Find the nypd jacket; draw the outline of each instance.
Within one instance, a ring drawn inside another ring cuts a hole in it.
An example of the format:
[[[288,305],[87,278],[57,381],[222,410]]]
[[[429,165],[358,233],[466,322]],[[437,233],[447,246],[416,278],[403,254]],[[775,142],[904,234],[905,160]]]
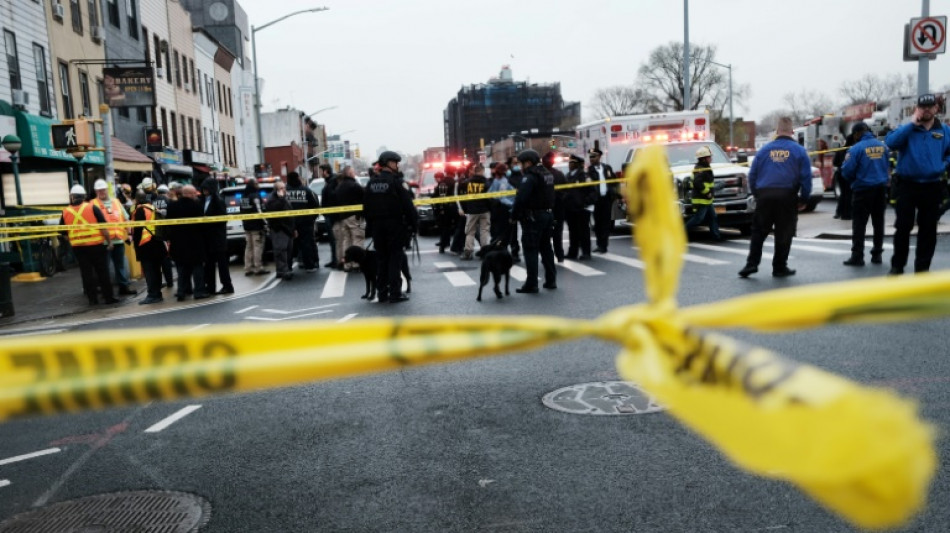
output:
[[[933,182],[939,180],[943,173],[950,164],[950,127],[935,120],[933,127],[928,130],[922,126],[908,123],[888,133],[886,137],[886,143],[889,148],[900,152],[897,165],[897,174],[904,180],[918,182]]]
[[[418,216],[412,201],[410,193],[402,184],[402,179],[388,170],[384,170],[371,178],[365,187],[363,199],[363,215],[370,222],[389,223],[393,221],[400,221],[408,227],[415,227]]]
[[[848,150],[846,158],[841,168],[842,176],[852,184],[853,190],[857,191],[877,187],[886,186],[889,177],[888,148],[880,141],[870,132],[865,132],[861,139]]]
[[[807,200],[811,193],[811,163],[808,155],[804,148],[788,136],[780,136],[761,148],[757,153],[750,170],[749,177],[750,186],[754,196],[761,189],[769,188],[788,189],[799,192],[801,198]]]

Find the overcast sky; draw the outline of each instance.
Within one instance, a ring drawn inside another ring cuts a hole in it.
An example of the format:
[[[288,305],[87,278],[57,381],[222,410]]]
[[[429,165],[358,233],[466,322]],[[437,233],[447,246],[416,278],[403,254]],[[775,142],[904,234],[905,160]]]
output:
[[[356,130],[343,136],[359,144],[365,158],[382,146],[412,154],[444,143],[442,111],[463,85],[484,82],[497,75],[502,65],[510,64],[515,79],[539,83],[560,82],[564,100],[583,102],[583,121],[593,120],[589,105],[596,88],[633,83],[638,68],[656,46],[683,39],[683,2],[679,0],[485,0],[464,2],[453,0],[242,0],[251,25],[261,25],[301,8],[327,6],[329,11],[297,15],[257,33],[259,75],[267,81],[261,101],[265,112],[290,105],[308,113],[330,106],[339,106],[314,117],[332,134]],[[782,95],[803,89],[820,90],[839,102],[841,83],[869,73],[917,73],[917,64],[902,62],[904,24],[921,13],[921,0],[691,0],[690,5],[690,42],[718,46],[717,61],[733,65],[734,83],[748,83],[752,92],[744,108],[736,107],[736,115],[755,120],[783,106]],[[943,55],[929,65],[932,90],[950,85],[950,59]],[[930,15],[950,15],[950,0],[930,0]]]

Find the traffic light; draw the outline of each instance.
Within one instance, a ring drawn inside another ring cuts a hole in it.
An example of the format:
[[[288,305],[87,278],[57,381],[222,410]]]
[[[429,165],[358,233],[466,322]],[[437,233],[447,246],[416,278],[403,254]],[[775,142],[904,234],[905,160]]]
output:
[[[355,156],[358,160],[360,157],[360,148],[358,147],[356,147],[354,152],[355,154]]]
[[[550,148],[551,150],[555,150],[558,148],[556,139],[555,138],[551,138],[550,143]]]

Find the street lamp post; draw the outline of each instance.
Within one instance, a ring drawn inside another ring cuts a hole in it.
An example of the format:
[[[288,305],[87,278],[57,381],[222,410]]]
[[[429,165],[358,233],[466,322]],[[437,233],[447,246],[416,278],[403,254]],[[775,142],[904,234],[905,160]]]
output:
[[[732,72],[732,64],[723,64],[712,61],[707,61],[710,63],[728,69],[729,73],[729,110],[730,116],[729,125],[730,147],[735,147],[733,129],[734,125],[733,108],[733,95]]]
[[[251,26],[252,40],[252,51],[254,67],[255,118],[257,122],[257,134],[259,162],[264,165],[264,152],[260,111],[261,107],[258,72],[258,62],[256,52],[256,32],[264,29],[272,25],[299,14],[317,12],[329,10],[327,6],[296,11],[269,22],[260,26]]]
[[[19,172],[18,168],[19,158],[18,153],[22,146],[22,141],[18,136],[10,134],[4,137],[0,143],[10,154],[10,158],[14,179],[16,198],[18,209],[22,209],[23,201]],[[27,238],[22,241],[21,253],[21,259],[23,266],[24,272],[35,272],[35,266],[33,259],[31,245],[31,239]]]

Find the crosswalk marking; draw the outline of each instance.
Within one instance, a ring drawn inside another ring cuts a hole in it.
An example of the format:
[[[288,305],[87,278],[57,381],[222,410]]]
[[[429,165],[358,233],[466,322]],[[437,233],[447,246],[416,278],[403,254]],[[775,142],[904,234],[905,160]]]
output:
[[[612,253],[607,252],[598,256],[607,260],[620,263],[629,266],[640,269],[643,269],[645,265],[641,260]]]
[[[684,253],[683,256],[684,260],[691,262],[709,265],[722,265],[729,264],[729,262],[717,259],[715,259],[688,253]],[[635,250],[640,248],[634,247]]]
[[[570,260],[566,260],[562,263],[557,263],[562,267],[569,270],[586,277],[599,275],[603,275],[606,273],[578,262]]]
[[[806,245],[796,244],[793,242],[791,250],[804,250],[819,253],[839,255],[844,254],[850,254],[850,250],[837,249],[821,247]],[[774,247],[775,245],[774,241],[768,240],[763,243],[765,246]],[[744,242],[748,244],[750,241],[735,241],[738,242]]]
[[[345,285],[347,274],[345,271],[331,270],[328,277],[321,294],[321,298],[338,298],[344,296]]]
[[[443,261],[437,261],[439,262],[434,262],[434,266],[437,268],[442,269],[451,269],[456,268],[456,266],[453,262]]]
[[[516,280],[523,282],[527,279],[527,274],[526,270],[522,267],[515,265],[513,265],[510,270],[510,277]]]
[[[689,243],[688,247],[736,254],[744,256],[748,256],[748,249],[732,248],[734,247],[712,245],[697,243]],[[770,259],[774,256],[763,251],[762,256],[763,259]],[[742,242],[740,241],[732,241],[735,242]],[[746,241],[747,245],[748,241]]]
[[[447,271],[443,273],[452,285],[456,287],[473,286],[478,285],[465,271]]]

